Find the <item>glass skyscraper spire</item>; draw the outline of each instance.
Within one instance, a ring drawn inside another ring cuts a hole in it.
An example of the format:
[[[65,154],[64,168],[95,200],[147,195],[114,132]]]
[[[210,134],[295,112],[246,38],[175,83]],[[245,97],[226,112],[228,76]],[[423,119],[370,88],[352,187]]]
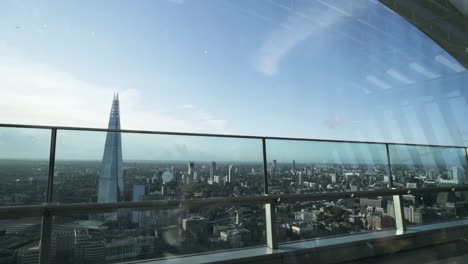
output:
[[[103,156],[101,173],[99,179],[98,202],[105,203],[115,202],[123,200],[124,193],[124,189],[122,157],[122,153],[121,132],[107,132],[105,146]],[[120,130],[120,124],[119,101],[118,94],[114,96],[109,120],[108,127],[110,129],[115,129]]]

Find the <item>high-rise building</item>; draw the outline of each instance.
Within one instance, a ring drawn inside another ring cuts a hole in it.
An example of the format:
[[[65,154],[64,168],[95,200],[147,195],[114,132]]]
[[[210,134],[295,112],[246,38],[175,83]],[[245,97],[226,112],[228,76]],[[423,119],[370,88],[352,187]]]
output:
[[[292,165],[292,172],[295,173],[296,169],[296,165],[295,160],[293,160]]]
[[[215,173],[216,173],[216,162],[213,161],[210,168],[210,178],[211,182],[213,182]]]
[[[331,175],[331,179],[332,183],[336,183],[337,181],[337,177],[336,173],[332,173]]]
[[[123,200],[124,196],[123,165],[122,167],[122,153],[121,132],[107,132],[105,145],[102,162],[102,168],[99,179],[98,198],[98,202],[105,203],[117,202]],[[120,130],[119,100],[118,95],[114,95],[113,101],[108,126],[109,129]]]
[[[141,201],[143,196],[146,194],[145,191],[146,188],[145,185],[139,184],[135,184],[137,185],[133,185],[132,201],[137,202],[137,201]],[[136,210],[132,212],[132,222],[136,224],[140,224],[141,220],[141,211],[136,211]]]
[[[232,172],[233,174],[232,170],[233,166],[232,163],[230,166],[229,164],[228,175],[228,182],[231,183],[232,179]]]
[[[75,247],[74,258],[75,263],[80,263],[78,264],[85,263],[104,263],[105,257],[105,245],[104,241],[95,239],[90,235],[87,229],[75,229],[74,232]]]
[[[40,249],[39,245],[35,244],[34,245],[30,245],[23,247],[18,250],[17,257],[17,264],[31,264],[38,263],[39,261],[39,249]]]
[[[184,231],[188,234],[190,238],[195,238],[193,239],[198,240],[206,236],[207,231],[208,227],[208,219],[202,216],[191,216],[182,220],[182,227]]]
[[[193,173],[195,165],[194,161],[189,161],[188,164],[188,173],[189,175],[193,175]]]

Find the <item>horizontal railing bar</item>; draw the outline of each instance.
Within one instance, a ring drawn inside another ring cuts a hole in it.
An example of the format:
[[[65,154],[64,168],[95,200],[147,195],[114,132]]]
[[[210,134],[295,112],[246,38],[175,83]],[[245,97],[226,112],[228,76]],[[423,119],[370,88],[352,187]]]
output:
[[[454,148],[467,148],[468,146],[442,145],[428,144],[405,143],[389,142],[366,141],[350,140],[321,139],[305,138],[282,137],[266,136],[239,135],[227,134],[192,133],[184,132],[149,131],[147,130],[120,130],[101,128],[72,127],[60,126],[29,125],[19,124],[0,124],[0,127],[19,128],[42,129],[52,129],[74,131],[104,132],[118,132],[125,133],[148,134],[165,135],[188,136],[213,137],[233,138],[256,139],[278,140],[301,141],[326,142],[335,143],[371,144],[379,145],[381,144],[409,146],[431,147]]]
[[[468,191],[468,186],[464,186],[462,187],[444,187],[440,188],[434,187],[429,188],[411,189],[389,189],[374,191],[343,192],[314,193],[309,194],[295,195],[297,194],[289,195],[285,195],[278,197],[280,203],[304,202],[306,201],[329,200],[347,198],[373,197],[380,196],[388,196],[399,195],[414,194],[431,192],[435,192],[439,193],[441,192],[464,191]]]
[[[178,132],[153,131],[143,130],[128,130],[124,129],[116,130],[118,129],[96,128],[76,127],[54,126],[30,125],[8,124],[0,124],[0,127],[21,128],[44,129],[52,129],[72,131],[78,131],[101,132],[118,132],[125,133],[148,134],[166,135],[189,136],[212,137],[240,138],[261,139],[264,137],[257,136],[241,135],[219,134],[198,133]]]
[[[245,205],[258,205],[270,203],[287,203],[311,201],[340,199],[347,198],[372,197],[425,193],[426,192],[441,192],[468,191],[468,186],[460,186],[458,187],[445,187],[439,188],[435,187],[415,189],[392,189],[373,191],[342,192],[315,193],[298,195],[294,194],[290,195],[276,195],[262,196],[240,197],[212,198],[187,200],[161,200],[130,202],[104,203],[87,203],[65,204],[46,204],[27,206],[12,206],[0,207],[0,217],[11,217],[40,215],[45,212],[49,212],[53,215],[64,215],[86,213],[84,214],[110,212],[119,209],[154,210],[176,208],[182,208],[186,209],[222,206]]]
[[[45,209],[45,204],[41,204],[43,205],[37,205],[15,206],[4,206],[0,207],[0,216],[5,216],[11,218],[23,217],[34,216],[42,216],[43,213]]]

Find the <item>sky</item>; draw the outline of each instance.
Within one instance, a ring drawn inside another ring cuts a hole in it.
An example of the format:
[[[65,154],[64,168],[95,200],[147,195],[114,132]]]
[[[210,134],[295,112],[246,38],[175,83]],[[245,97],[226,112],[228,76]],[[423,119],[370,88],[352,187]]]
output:
[[[465,68],[423,33],[376,0],[345,1],[341,0],[288,1],[268,0],[224,0],[90,1],[32,1],[6,0],[0,2],[0,92],[2,96],[0,123],[94,127],[106,127],[113,95],[119,92],[122,129],[128,129],[330,139],[453,145],[466,145],[468,129],[464,120],[468,109],[462,93],[468,80]],[[37,131],[3,132],[0,143],[5,153],[15,148],[14,143],[25,137],[40,142]],[[202,147],[193,143],[195,156]],[[138,157],[136,150],[128,153]]]

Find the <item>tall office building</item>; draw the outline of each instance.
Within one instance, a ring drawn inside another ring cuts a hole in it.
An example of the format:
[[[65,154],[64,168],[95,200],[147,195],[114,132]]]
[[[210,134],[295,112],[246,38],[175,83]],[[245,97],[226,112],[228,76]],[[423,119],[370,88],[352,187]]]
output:
[[[210,168],[210,178],[211,182],[213,182],[215,173],[216,173],[216,162],[213,161]]]
[[[189,161],[188,164],[188,173],[190,176],[193,172],[195,165],[194,161]]]
[[[98,202],[105,203],[117,202],[123,200],[124,194],[123,168],[122,165],[122,149],[121,136],[120,132],[107,132],[107,133],[102,163],[102,168],[99,179]],[[119,100],[118,95],[114,95],[109,121],[108,128],[113,129],[120,130]]]
[[[231,164],[229,165],[228,174],[228,181],[230,184],[232,179],[232,175],[233,171],[232,173],[233,165]]]
[[[272,168],[271,170],[271,174],[274,175],[276,174],[277,166],[277,161],[275,160],[273,160]]]
[[[296,165],[295,160],[293,160],[292,165],[292,169],[293,175],[296,171]]]
[[[146,193],[146,189],[145,185],[139,184],[135,184],[137,185],[133,185],[133,188],[132,201],[137,202],[142,200],[142,198]],[[132,222],[135,224],[140,224],[141,220],[141,211],[133,211],[132,214]]]

